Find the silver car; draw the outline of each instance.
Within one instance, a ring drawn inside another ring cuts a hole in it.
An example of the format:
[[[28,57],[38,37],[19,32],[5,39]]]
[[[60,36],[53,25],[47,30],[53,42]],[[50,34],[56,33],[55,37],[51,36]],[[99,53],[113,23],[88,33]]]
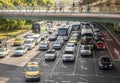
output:
[[[26,52],[27,54],[27,47],[23,46],[18,46],[14,51],[14,56],[20,56],[25,54]]]
[[[49,43],[47,41],[43,41],[40,43],[39,50],[48,50],[49,48]]]
[[[0,48],[0,57],[3,58],[7,55],[8,55],[9,51],[9,49],[7,48]]]
[[[80,50],[81,57],[82,56],[88,56],[92,55],[92,51],[89,45],[81,45]]]

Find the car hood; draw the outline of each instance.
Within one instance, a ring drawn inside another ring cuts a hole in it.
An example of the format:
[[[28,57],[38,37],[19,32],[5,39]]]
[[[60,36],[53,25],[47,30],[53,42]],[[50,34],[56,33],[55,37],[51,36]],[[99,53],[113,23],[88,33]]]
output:
[[[45,54],[45,57],[50,56],[55,56],[55,54]]]

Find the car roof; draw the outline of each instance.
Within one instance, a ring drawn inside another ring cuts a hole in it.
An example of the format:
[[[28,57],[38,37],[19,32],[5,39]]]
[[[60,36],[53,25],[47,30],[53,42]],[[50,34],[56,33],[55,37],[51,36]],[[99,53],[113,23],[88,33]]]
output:
[[[28,61],[27,66],[38,66],[38,62],[29,62]]]

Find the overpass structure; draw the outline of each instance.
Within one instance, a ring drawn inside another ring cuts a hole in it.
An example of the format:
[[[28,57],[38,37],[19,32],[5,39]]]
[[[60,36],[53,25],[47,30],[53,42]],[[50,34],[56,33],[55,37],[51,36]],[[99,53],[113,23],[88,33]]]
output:
[[[75,3],[77,4],[74,8],[72,5],[62,5],[62,9],[60,10],[59,11],[60,6],[56,4],[55,5],[50,7],[51,6],[47,7],[25,7],[19,6],[12,8],[4,9],[0,9],[0,19],[16,19],[33,20],[60,20],[77,21],[82,21],[99,22],[105,22],[120,23],[120,8],[119,10],[120,5],[120,1],[118,0],[79,0],[81,1],[77,0],[80,1]],[[89,5],[90,9],[89,12],[87,9]],[[78,4],[79,2],[81,4]]]

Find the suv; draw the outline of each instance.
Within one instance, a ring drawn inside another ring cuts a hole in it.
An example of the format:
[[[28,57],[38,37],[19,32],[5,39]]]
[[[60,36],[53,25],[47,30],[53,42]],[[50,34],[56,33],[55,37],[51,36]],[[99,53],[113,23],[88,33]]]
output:
[[[110,57],[106,56],[101,56],[99,60],[99,68],[102,69],[112,69],[113,64],[112,66],[112,59],[111,61]]]
[[[63,62],[68,61],[73,61],[74,63],[75,59],[75,51],[74,50],[68,51],[70,50],[65,50],[63,54],[62,59]]]

